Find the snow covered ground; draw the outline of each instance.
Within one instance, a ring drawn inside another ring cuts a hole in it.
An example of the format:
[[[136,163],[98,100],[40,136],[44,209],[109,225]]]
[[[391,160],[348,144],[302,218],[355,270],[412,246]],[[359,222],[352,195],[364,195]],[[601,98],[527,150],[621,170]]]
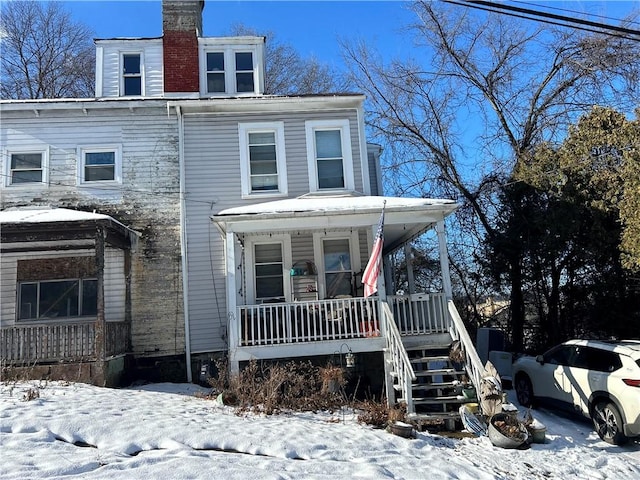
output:
[[[352,413],[291,414],[268,417],[251,415],[237,416],[229,409],[195,395],[206,390],[193,385],[175,384],[154,384],[119,390],[77,384],[26,382],[0,385],[0,478],[5,479],[204,479],[414,479],[640,479],[640,442],[620,448],[601,442],[588,424],[560,417],[544,410],[536,410],[533,416],[547,426],[547,443],[532,445],[528,450],[506,450],[494,447],[487,437],[457,440],[420,432],[415,439],[406,439],[358,423]],[[25,401],[30,389],[38,389],[39,398]]]

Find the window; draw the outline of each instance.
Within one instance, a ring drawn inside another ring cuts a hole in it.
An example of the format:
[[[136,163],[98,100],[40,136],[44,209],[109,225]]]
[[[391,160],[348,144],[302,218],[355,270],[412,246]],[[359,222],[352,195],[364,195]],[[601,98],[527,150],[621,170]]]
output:
[[[46,152],[15,152],[10,154],[10,169],[8,177],[9,184],[14,185],[40,183],[45,183],[45,178],[46,156]]]
[[[236,92],[255,92],[254,81],[254,73],[253,54],[250,52],[235,52],[236,78]]]
[[[254,251],[255,277],[255,297],[257,301],[276,301],[285,299],[284,284],[284,271],[282,243],[272,243],[270,244],[254,244]]]
[[[227,96],[236,95],[241,96],[262,94],[264,90],[264,37],[202,37],[198,39],[199,49],[200,81],[200,96]]]
[[[339,121],[306,121],[307,150],[310,185],[310,191],[327,190],[351,190],[355,189],[349,127],[349,120]]]
[[[259,123],[239,124],[242,188],[242,196],[276,194],[281,195],[287,193],[286,180],[286,163],[284,143],[284,122],[273,122],[271,123]]]
[[[19,284],[18,293],[19,297],[18,301],[19,305],[18,320],[44,320],[54,318],[70,318],[97,315],[97,279],[73,279],[71,280],[62,280],[31,282],[23,282]]]
[[[122,81],[122,90],[124,96],[139,96],[143,94],[142,89],[142,69],[141,54],[137,53],[126,53],[122,55],[122,72],[123,76]]]
[[[79,167],[79,183],[103,182],[108,181],[112,182],[121,180],[121,163],[120,159],[121,155],[121,151],[119,146],[106,146],[104,147],[81,147],[79,155],[80,160]]]
[[[351,260],[350,248],[348,239],[325,239],[323,242],[323,254],[325,274],[326,290],[326,296],[329,298],[334,298],[341,295],[352,295],[352,280],[353,272]]]
[[[206,65],[207,93],[222,93],[226,92],[225,81],[225,71],[224,52],[207,52],[206,57]]]

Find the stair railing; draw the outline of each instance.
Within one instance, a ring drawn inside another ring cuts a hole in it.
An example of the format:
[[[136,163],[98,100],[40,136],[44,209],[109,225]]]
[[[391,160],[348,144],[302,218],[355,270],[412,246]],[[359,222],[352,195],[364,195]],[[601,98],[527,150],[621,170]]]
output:
[[[460,346],[464,356],[466,370],[474,386],[479,389],[484,370],[484,367],[478,355],[475,347],[461,318],[452,300],[448,300],[448,309],[451,319],[450,332],[453,339],[460,341]]]
[[[396,373],[402,393],[402,398],[406,401],[407,414],[415,413],[412,394],[412,384],[417,378],[404,345],[398,328],[396,324],[391,310],[387,302],[381,301],[382,321],[385,334],[386,346],[386,353],[392,365],[392,371]]]

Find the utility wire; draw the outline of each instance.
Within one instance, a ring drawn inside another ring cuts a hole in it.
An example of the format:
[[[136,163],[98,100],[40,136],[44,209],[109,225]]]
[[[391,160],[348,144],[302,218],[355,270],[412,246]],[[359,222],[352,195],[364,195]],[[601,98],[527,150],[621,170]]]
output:
[[[496,3],[488,1],[478,0],[441,0],[444,2],[459,6],[464,6],[494,13],[497,13],[524,19],[537,21],[548,24],[572,28],[593,33],[604,34],[633,41],[640,41],[640,30],[638,30],[564,16]]]
[[[608,20],[612,20],[620,22],[621,19],[591,13],[587,13],[575,10],[568,9],[547,5],[538,4],[524,1],[516,0],[512,0],[512,3],[527,5],[534,7],[538,7],[544,9],[553,10],[571,13],[577,15],[586,15],[594,17]],[[629,20],[626,23],[640,25],[640,22]]]

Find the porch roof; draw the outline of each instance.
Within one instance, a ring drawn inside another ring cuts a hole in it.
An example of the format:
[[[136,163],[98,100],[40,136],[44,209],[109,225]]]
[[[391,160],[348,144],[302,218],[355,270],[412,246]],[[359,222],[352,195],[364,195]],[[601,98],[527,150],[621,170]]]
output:
[[[454,200],[371,196],[350,193],[331,195],[308,194],[299,197],[249,205],[222,210],[210,218],[224,231],[242,233],[253,233],[298,230],[302,229],[319,230],[332,228],[373,227],[377,225],[383,206],[385,207],[385,251],[393,250],[401,244],[427,230],[434,224],[453,212],[458,206]]]
[[[125,242],[130,247],[134,245],[139,234],[133,230],[108,215],[63,208],[53,208],[43,207],[33,208],[28,207],[24,208],[13,208],[0,211],[0,225],[3,242],[54,240],[90,238],[95,236],[95,227],[100,224],[108,231],[107,243],[120,243]]]

